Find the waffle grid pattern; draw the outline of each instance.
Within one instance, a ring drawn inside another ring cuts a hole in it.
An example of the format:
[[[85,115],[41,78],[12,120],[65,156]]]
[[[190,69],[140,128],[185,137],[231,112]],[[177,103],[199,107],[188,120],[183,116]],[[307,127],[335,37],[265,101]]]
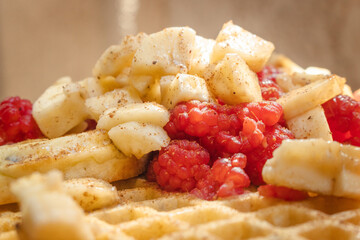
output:
[[[249,193],[235,198],[213,201],[206,201],[194,198],[185,194],[174,194],[164,193],[154,185],[139,181],[128,185],[117,185],[119,190],[120,202],[117,206],[88,213],[86,219],[97,239],[137,239],[141,240],[152,239],[206,239],[210,240],[231,239],[293,239],[297,240],[330,239],[339,239],[343,240],[360,239],[360,202],[355,200],[327,197],[316,197],[300,202],[286,202],[274,199],[266,199],[261,197],[256,193]],[[17,239],[15,230],[8,224],[11,218],[15,218],[19,223],[20,219],[19,213],[12,213],[8,212],[0,214],[0,239]]]

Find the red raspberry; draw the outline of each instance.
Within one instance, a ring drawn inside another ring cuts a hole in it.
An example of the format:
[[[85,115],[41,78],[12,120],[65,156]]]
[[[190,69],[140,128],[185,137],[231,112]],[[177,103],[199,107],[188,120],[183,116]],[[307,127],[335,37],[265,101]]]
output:
[[[282,199],[288,201],[298,201],[303,200],[309,197],[308,193],[304,191],[301,191],[285,187],[270,185],[263,185],[258,188],[259,194],[262,196],[270,198],[277,198]]]
[[[210,158],[209,153],[197,143],[193,141],[183,140],[172,140],[169,145],[161,150],[157,159],[152,164],[153,169],[156,176],[156,180],[162,188],[168,191],[180,191],[187,192],[195,188],[197,181],[203,178],[209,173],[210,169],[208,165]]]
[[[250,103],[246,106],[252,114],[253,114],[255,118],[262,121],[266,126],[272,126],[279,122],[280,119],[283,113],[283,110],[280,104],[279,104],[275,102],[265,101],[263,102],[254,103]]]
[[[334,140],[343,143],[349,143],[357,146],[358,144],[357,138],[360,138],[360,102],[357,101],[348,96],[344,95],[339,95],[326,102],[322,105],[324,109],[327,120]]]
[[[186,135],[196,137],[200,137],[204,136],[208,134],[212,127],[217,125],[218,118],[218,114],[215,110],[211,109],[207,103],[202,103],[196,100],[192,101],[178,104],[172,111],[169,122],[164,128],[172,139],[176,138],[179,139],[186,138]]]
[[[248,175],[250,177],[251,181],[254,185],[261,185],[265,183],[262,177],[262,170],[265,163],[268,159],[272,158],[273,152],[276,148],[280,146],[281,142],[286,139],[293,139],[294,137],[292,133],[287,129],[277,124],[271,127],[267,127],[264,133],[264,136],[266,140],[265,144],[259,146],[250,152],[246,153],[247,159],[247,166],[245,167],[245,171]]]
[[[33,139],[38,138],[42,136],[41,132],[32,116],[32,103],[28,100],[22,99],[18,97],[12,97],[7,99],[0,103],[0,145],[22,141],[28,139]]]
[[[274,67],[269,66],[265,66],[263,70],[257,73],[261,90],[262,96],[264,100],[269,100],[273,101],[281,97],[284,93],[276,82],[276,78],[281,72],[280,70]]]
[[[232,154],[240,152],[245,153],[252,150],[264,142],[263,132],[266,126],[272,126],[280,120],[283,112],[282,108],[278,103],[270,101],[266,101],[258,103],[244,103],[239,105],[233,106],[216,104],[202,103],[198,101],[192,101],[184,103],[178,104],[171,113],[170,120],[164,128],[172,139],[185,139],[198,141],[202,146],[208,150],[213,161],[220,157],[231,157]]]
[[[217,193],[217,197],[225,197],[239,194],[243,193],[245,187],[248,187],[250,184],[250,179],[244,171],[246,164],[246,157],[243,153],[238,153],[229,158],[221,158],[215,161],[211,169],[212,174],[214,179],[219,186],[219,189]]]

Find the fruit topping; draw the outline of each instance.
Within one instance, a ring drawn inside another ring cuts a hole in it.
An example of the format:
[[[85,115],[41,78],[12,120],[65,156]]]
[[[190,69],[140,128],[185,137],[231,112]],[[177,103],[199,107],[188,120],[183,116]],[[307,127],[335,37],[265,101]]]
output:
[[[32,105],[30,101],[19,97],[11,97],[0,103],[0,145],[9,144],[21,141],[28,139],[32,139],[41,138],[42,134],[33,118],[32,113]]]
[[[151,165],[155,174],[157,183],[164,189],[168,191],[180,191],[185,192],[190,191],[195,188],[197,181],[203,178],[209,173],[210,168],[208,164],[210,159],[209,153],[197,143],[193,141],[183,140],[172,140],[168,146],[162,148],[157,159],[151,163]]]
[[[264,165],[267,160],[273,157],[273,151],[280,146],[283,140],[288,139],[293,139],[294,137],[292,133],[287,129],[278,124],[274,125],[276,126],[267,127],[264,132],[264,136],[266,140],[266,144],[261,145],[254,149],[250,152],[246,154],[248,158],[248,163],[245,169],[246,172],[249,176],[251,180],[252,184],[257,185],[266,184],[263,180],[262,174],[262,170]]]
[[[322,105],[325,111],[325,114],[334,140],[343,143],[349,143],[360,147],[360,140],[359,142],[360,134],[360,102],[357,101],[348,96],[344,95],[339,95],[326,102]]]
[[[261,173],[264,164],[271,157],[274,150],[281,144],[282,140],[294,138],[290,131],[278,123],[282,118],[283,111],[281,106],[273,101],[254,102],[237,105],[230,105],[202,102],[195,100],[187,102],[180,103],[171,111],[170,120],[164,128],[172,139],[171,144],[161,150],[157,159],[150,163],[147,176],[151,181],[156,175],[156,180],[163,189],[170,191],[189,191],[202,199],[212,199],[218,197],[224,197],[241,194],[251,183],[257,185],[264,184]],[[207,156],[206,162],[201,156]]]
[[[282,72],[277,68],[269,66],[267,66],[263,68],[263,70],[257,73],[258,78],[262,96],[264,100],[275,100],[281,97],[284,93],[276,82],[276,76]]]

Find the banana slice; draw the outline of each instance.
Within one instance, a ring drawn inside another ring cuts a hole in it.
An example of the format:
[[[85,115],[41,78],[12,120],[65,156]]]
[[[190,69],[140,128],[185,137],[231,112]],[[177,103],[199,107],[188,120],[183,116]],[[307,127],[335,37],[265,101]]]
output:
[[[79,84],[73,83],[69,77],[65,77],[60,79],[53,85],[48,88],[35,102],[33,106],[33,116],[43,134],[49,138],[53,138],[61,136],[80,123],[88,116],[85,106],[84,100],[81,96],[81,88]]]
[[[173,108],[178,103],[184,101],[194,100],[205,101],[210,101],[210,96],[205,80],[202,78],[187,74],[177,74],[175,78],[172,79],[168,86],[160,83],[160,86],[164,85],[165,89],[160,91],[163,93],[161,97],[162,99],[161,103],[168,108]],[[169,78],[165,78],[166,82]]]
[[[321,104],[341,93],[346,80],[336,75],[332,75],[328,77],[328,78],[314,82],[305,86],[291,91],[286,94],[276,101],[283,107],[284,112],[284,116],[286,120],[290,119],[312,109]]]
[[[26,141],[11,145],[0,146],[0,204],[10,203],[15,201],[14,196],[10,193],[9,186],[11,182],[20,177],[28,175],[35,171],[40,172],[47,172],[53,169],[57,169],[63,172],[66,179],[89,177],[99,178],[109,182],[136,176],[144,171],[146,162],[145,158],[138,160],[133,157],[128,157],[121,153],[113,144],[104,130],[96,130],[49,140],[47,139]]]
[[[162,127],[146,123],[131,122],[127,122],[116,126],[109,131],[108,134],[110,138],[114,143],[125,155],[130,156],[134,155],[139,158],[148,153],[152,151],[160,150],[162,146],[163,147],[168,146],[170,139],[165,131]]]
[[[253,72],[259,72],[263,67],[270,57],[275,47],[272,43],[261,38],[245,30],[239,26],[233,24],[232,21],[230,21],[224,24],[216,39],[216,43],[213,50],[212,61],[214,62],[219,61],[228,53],[236,53],[242,57]]]
[[[18,231],[22,239],[35,240],[43,240],[51,238],[57,240],[66,239],[70,236],[75,240],[95,239],[91,231],[90,227],[87,223],[85,214],[72,198],[63,191],[62,186],[62,177],[60,172],[53,171],[45,175],[41,175],[37,172],[28,177],[22,178],[12,184],[12,190],[17,197],[21,202],[20,206],[23,214],[22,221],[18,227]]]
[[[267,161],[262,172],[265,182],[276,185],[328,195],[360,199],[360,148],[349,145],[343,145],[334,141],[327,141],[320,139],[311,139],[307,140],[287,140],[283,142],[279,148],[274,151],[273,158]]]
[[[214,95],[229,104],[238,104],[243,102],[262,101],[261,91],[256,74],[252,71],[250,69],[246,63],[238,54],[228,53],[216,66],[208,82],[210,90],[214,93]]]
[[[99,96],[86,99],[85,104],[88,111],[93,119],[98,120],[101,114],[103,114],[106,110],[110,108],[123,106],[132,103],[141,103],[142,101],[137,93],[137,91],[131,87],[125,87],[127,88],[117,89]]]
[[[189,70],[192,57],[192,52],[194,48],[195,38],[196,34],[194,30],[188,27],[171,27],[150,35],[142,41],[134,56],[132,63],[132,70],[134,75],[170,75],[168,74],[174,75],[179,72],[186,72]]]
[[[102,129],[109,130],[114,127],[120,124],[128,122],[135,121],[141,123],[150,123],[162,127],[169,121],[170,114],[165,107],[159,104],[151,102],[144,103],[139,103],[129,104],[125,106],[117,108],[112,108],[107,110],[100,118],[97,125],[97,129]]]
[[[306,112],[288,120],[287,121],[287,125],[290,130],[295,136],[298,139],[321,138],[327,141],[333,141],[332,135],[323,109],[321,106],[318,106]]]

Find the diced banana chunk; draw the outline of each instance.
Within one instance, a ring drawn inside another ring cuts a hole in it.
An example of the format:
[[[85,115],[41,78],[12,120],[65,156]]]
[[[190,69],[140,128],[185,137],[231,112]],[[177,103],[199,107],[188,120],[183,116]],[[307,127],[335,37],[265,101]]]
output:
[[[155,81],[149,86],[147,91],[144,92],[146,93],[142,96],[142,100],[145,102],[152,102],[161,103],[161,96],[160,81],[159,79],[155,79]]]
[[[210,101],[210,96],[205,80],[201,78],[192,75],[184,74],[177,74],[175,78],[172,79],[168,86],[165,82],[170,78],[166,78],[163,82],[163,85],[160,84],[160,86],[164,86],[167,90],[162,90],[162,99],[161,103],[168,108],[172,108],[178,103],[184,101],[194,100],[205,101]]]
[[[85,102],[80,93],[81,89],[79,84],[73,83],[69,77],[65,77],[60,79],[53,85],[48,88],[35,102],[33,106],[33,116],[41,131],[46,137],[51,138],[60,137],[71,129],[85,120],[88,115],[85,105]]]
[[[108,207],[117,203],[118,203],[119,197],[116,187],[113,186],[109,183],[103,180],[95,178],[78,178],[74,179],[70,179],[62,182],[62,186],[65,192],[69,195],[80,205],[83,210],[87,211],[87,212],[106,207]]]
[[[82,209],[78,206],[74,200],[63,191],[61,183],[62,178],[60,172],[53,171],[45,175],[41,175],[37,173],[27,177],[22,178],[13,183],[11,187],[12,191],[17,197],[20,203],[22,214],[22,221],[18,228],[19,235],[31,240],[43,240],[51,238],[56,240],[67,239],[71,236],[71,239],[82,240],[88,239],[90,240],[95,239],[93,235],[90,227],[87,223],[85,214]]]
[[[345,79],[340,77],[336,75],[331,75],[326,79],[317,81],[300,88],[290,91],[276,101],[283,107],[284,112],[284,116],[286,120],[290,119],[307,111],[325,102],[339,94],[342,93],[342,90],[345,83]]]
[[[295,72],[291,75],[293,83],[296,85],[304,86],[311,83],[316,81],[325,79],[330,77],[331,73],[328,69],[315,67],[309,67],[304,70]]]
[[[272,43],[265,40],[245,30],[239,26],[233,24],[231,20],[223,25],[223,27],[216,39],[216,43],[213,52],[212,61],[216,62],[221,60],[227,53],[236,53],[240,55],[245,61],[248,65],[252,71],[257,72],[261,70],[270,57],[274,49],[274,45]]]
[[[345,84],[343,88],[342,94],[345,95],[350,96],[348,97],[354,98],[354,97],[351,87],[349,85]]]
[[[295,189],[308,191],[328,195],[332,195],[342,197],[347,197],[360,199],[360,148],[349,145],[343,145],[337,142],[326,141],[321,139],[310,139],[306,140],[285,140],[274,152],[273,157],[266,162],[262,172],[265,182],[275,185],[284,186]]]
[[[126,36],[120,45],[114,45],[109,47],[101,56],[95,65],[93,72],[94,77],[98,79],[108,76],[116,77],[120,73],[122,72],[125,67],[130,67],[134,55],[139,46],[142,42],[147,36],[145,33],[140,33],[135,36]]]
[[[131,122],[127,122],[116,126],[109,131],[108,134],[110,138],[118,149],[126,155],[130,156],[134,155],[136,158],[140,158],[144,155],[152,151],[160,150],[161,148],[166,146],[170,143],[170,139],[165,131],[162,127],[146,123]]]
[[[141,123],[148,123],[162,127],[169,121],[170,114],[165,107],[156,103],[148,102],[146,103],[139,103],[129,104],[125,106],[117,108],[112,108],[107,110],[100,118],[97,125],[97,129],[102,129],[109,130],[114,127],[120,124],[128,122],[135,121]]]
[[[106,109],[117,107],[124,106],[131,103],[141,103],[142,101],[136,91],[136,90],[130,87],[126,87],[128,88],[116,89],[114,90],[97,97],[88,98],[85,103],[86,106],[90,114],[93,119],[98,120],[101,114],[105,112]]]
[[[92,97],[95,97],[103,94],[104,92],[104,90],[100,83],[101,82],[97,79],[92,77],[88,77],[90,78],[87,78],[78,82],[81,88],[80,90],[81,96],[85,99]]]
[[[192,53],[193,56],[191,62],[189,74],[197,75],[201,77],[204,77],[204,73],[206,72],[207,68],[210,63],[214,45],[216,44],[215,40],[211,39],[204,38],[200,36],[196,36],[195,39],[195,45],[194,49]]]
[[[275,52],[275,53],[272,54],[269,60],[268,64],[274,66],[278,68],[280,68],[290,75],[294,73],[295,72],[300,72],[304,71],[304,69],[287,57],[281,54],[279,54]]]
[[[320,138],[329,141],[333,140],[332,136],[325,114],[323,108],[320,106],[318,106],[293,118],[287,120],[287,124],[289,129],[295,136],[298,140],[299,139]]]
[[[189,70],[195,39],[195,31],[188,27],[174,27],[170,28],[167,28],[159,32],[149,35],[141,44],[139,48],[136,52],[132,64],[132,70],[135,75],[160,75],[175,74],[179,72],[186,72]]]
[[[216,66],[211,77],[208,81],[209,87],[215,96],[221,99],[226,103],[231,104],[238,104],[244,102],[261,101],[262,99],[260,87],[258,81],[256,74],[252,71],[250,69],[243,59],[239,55],[230,53],[225,55],[225,56]]]

